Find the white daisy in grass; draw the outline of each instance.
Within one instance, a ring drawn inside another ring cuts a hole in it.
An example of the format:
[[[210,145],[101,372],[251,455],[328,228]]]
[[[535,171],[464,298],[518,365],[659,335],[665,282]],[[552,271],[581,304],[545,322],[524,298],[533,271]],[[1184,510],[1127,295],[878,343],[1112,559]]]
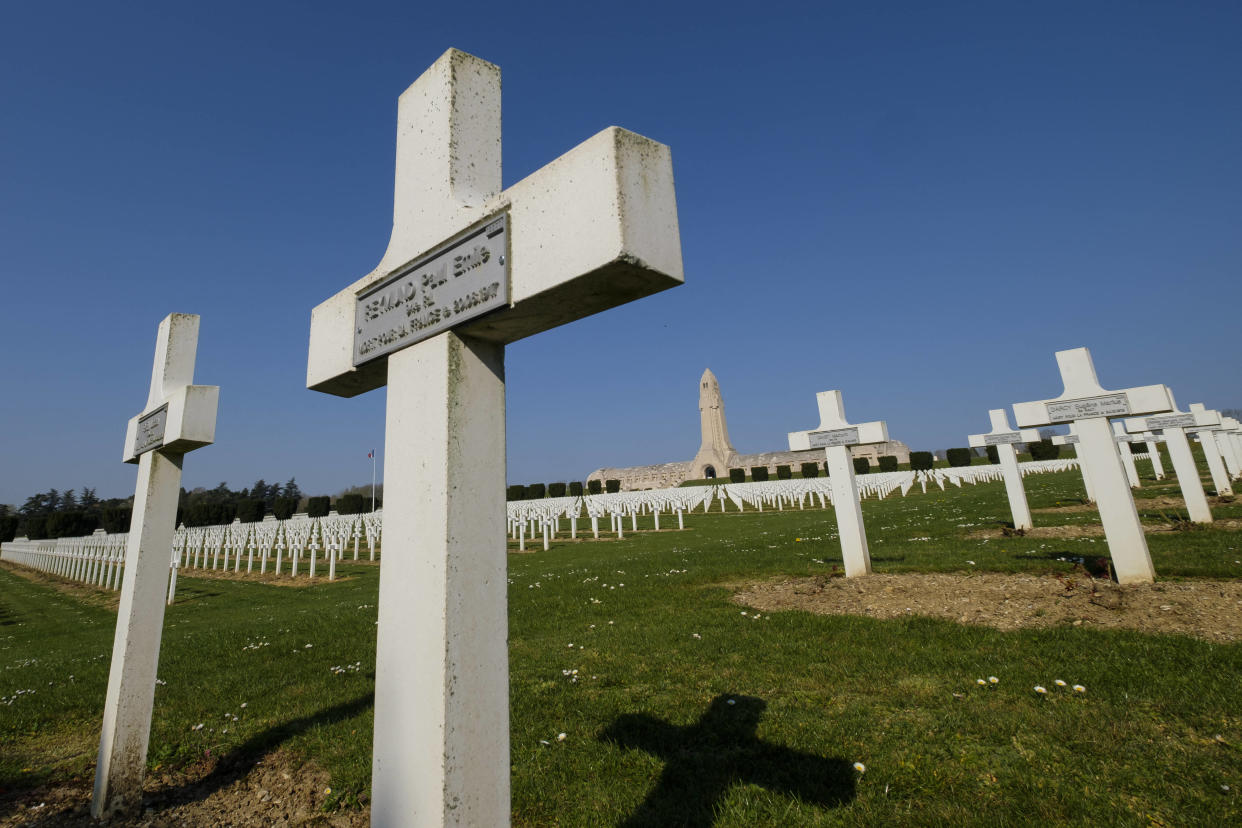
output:
[[[1062,688],[1066,687],[1067,685],[1065,681],[1060,679],[1057,679],[1053,681],[1055,685]]]
[[[1085,693],[1086,691],[1085,686],[1079,684],[1075,684],[1072,688],[1074,692],[1079,693]]]
[[[1039,694],[1046,694],[1047,692],[1046,688],[1040,685],[1036,685],[1034,688],[1034,691]]]
[[[978,678],[980,679],[977,679],[976,683],[981,686],[985,686],[987,685],[987,681],[982,678]]]
[[[995,684],[999,683],[999,678],[995,676],[989,676],[987,681],[991,684]]]
[[[852,765],[854,769],[861,774],[866,772],[866,767],[862,762],[856,762]]]

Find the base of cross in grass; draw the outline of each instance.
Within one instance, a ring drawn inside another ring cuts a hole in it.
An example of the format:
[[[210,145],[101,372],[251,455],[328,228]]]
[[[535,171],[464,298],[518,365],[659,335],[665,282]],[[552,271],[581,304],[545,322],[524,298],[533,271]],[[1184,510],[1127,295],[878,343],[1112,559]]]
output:
[[[620,826],[657,825],[711,826],[715,822],[717,805],[734,784],[753,784],[821,806],[836,807],[854,799],[856,773],[851,762],[841,758],[827,758],[767,743],[756,737],[756,729],[767,703],[756,697],[721,695],[713,699],[709,708],[694,725],[676,726],[641,713],[621,715],[601,735],[601,740],[629,749],[640,749],[664,758],[665,766],[658,783],[632,815],[622,822]]]

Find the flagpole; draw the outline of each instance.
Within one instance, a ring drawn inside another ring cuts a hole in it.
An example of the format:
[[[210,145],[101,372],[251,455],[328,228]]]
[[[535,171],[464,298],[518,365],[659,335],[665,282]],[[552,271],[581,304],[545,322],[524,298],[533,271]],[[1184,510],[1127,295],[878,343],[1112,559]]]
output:
[[[373,449],[370,454],[372,461],[372,484],[371,511],[375,512],[375,498],[376,476],[376,469],[374,451]]]

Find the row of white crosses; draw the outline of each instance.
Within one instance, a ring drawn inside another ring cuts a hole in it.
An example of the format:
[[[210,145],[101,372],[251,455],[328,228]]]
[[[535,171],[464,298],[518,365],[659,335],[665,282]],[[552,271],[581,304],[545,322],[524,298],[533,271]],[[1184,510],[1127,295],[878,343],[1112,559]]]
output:
[[[63,578],[106,589],[115,590],[119,588],[128,538],[128,533],[108,534],[100,531],[90,536],[41,540],[15,540],[2,545],[0,557],[4,560]]]
[[[1056,356],[1064,387],[1063,393],[1056,398],[1015,404],[1014,411],[1019,428],[1072,423],[1079,460],[1089,491],[1093,491],[1117,580],[1121,583],[1152,582],[1155,574],[1125,467],[1119,454],[1116,436],[1108,421],[1110,417],[1160,414],[1176,410],[1172,392],[1165,385],[1152,385],[1114,391],[1105,390],[1099,383],[1088,349],[1081,348],[1057,352]]]
[[[501,190],[500,69],[462,52],[450,49],[399,98],[393,228],[387,250],[374,270],[312,311],[307,387],[347,398],[388,384],[385,446],[386,553],[379,584],[371,822],[379,826],[508,824],[509,790],[504,358],[505,344],[677,285],[684,280],[669,148],[619,128],[608,128],[507,190]]]

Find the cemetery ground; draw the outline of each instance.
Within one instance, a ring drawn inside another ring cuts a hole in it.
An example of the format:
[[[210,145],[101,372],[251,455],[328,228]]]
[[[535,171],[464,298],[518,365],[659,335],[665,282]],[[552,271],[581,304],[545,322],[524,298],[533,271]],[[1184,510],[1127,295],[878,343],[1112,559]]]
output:
[[[863,502],[875,577],[842,580],[832,509],[693,513],[682,530],[626,532],[624,539],[559,539],[509,556],[513,822],[517,825],[840,825],[1049,823],[1219,825],[1242,822],[1242,717],[1237,706],[1242,650],[1242,503],[1213,500],[1215,527],[1186,528],[1175,485],[1146,480],[1137,495],[1159,581],[1153,586],[1120,588],[1098,579],[1104,548],[1076,471],[1025,478],[1037,530],[1023,537],[1003,531],[1009,512],[1000,481]],[[321,577],[291,589],[245,579],[202,578],[183,570],[166,620],[149,754],[146,813],[136,824],[365,824],[369,780],[378,567],[345,556],[334,584]],[[3,565],[0,582],[0,825],[85,825],[115,616],[105,593]]]

